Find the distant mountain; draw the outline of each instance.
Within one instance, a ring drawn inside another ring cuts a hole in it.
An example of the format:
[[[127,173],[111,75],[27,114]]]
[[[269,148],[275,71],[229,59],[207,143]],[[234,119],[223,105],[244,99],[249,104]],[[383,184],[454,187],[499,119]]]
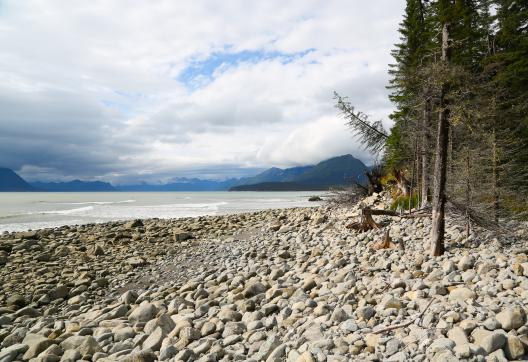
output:
[[[294,181],[307,185],[311,185],[319,187],[326,187],[348,185],[354,181],[362,184],[366,183],[365,171],[369,168],[362,162],[349,154],[347,155],[339,156],[321,162],[298,177]]]
[[[270,168],[255,176],[251,177],[242,178],[236,182],[236,186],[257,184],[261,183],[278,182],[292,182],[296,180],[300,176],[310,170],[316,166],[300,166],[286,169],[282,169],[275,167]]]
[[[8,168],[0,168],[0,192],[10,192],[31,191],[35,191],[33,187],[12,170]]]
[[[113,186],[109,183],[98,181],[86,181],[76,180],[68,182],[34,182],[30,184],[25,181],[12,170],[5,168],[0,168],[0,191],[39,191],[62,192],[92,192],[115,191],[245,191],[283,191],[326,190],[330,188],[350,184],[354,181],[362,184],[366,184],[365,172],[368,168],[359,160],[350,155],[344,155],[320,162],[316,165],[304,166],[282,169],[274,167],[264,171],[256,176],[219,181],[215,180],[205,180],[194,178],[181,178],[167,184],[145,184]]]
[[[264,182],[260,183],[247,185],[234,186],[229,189],[229,191],[309,191],[326,190],[326,188],[314,188],[314,186],[306,185],[300,183],[294,182]]]
[[[271,168],[253,177],[242,179],[229,190],[234,191],[261,191],[265,189],[268,191],[282,191],[283,189],[294,190],[325,190],[334,187],[342,186],[350,184],[354,181],[362,184],[366,183],[365,171],[368,169],[364,163],[350,155],[343,155],[323,161],[316,165],[312,166],[295,167],[287,169]]]
[[[128,185],[116,186],[117,191],[160,191],[158,192],[165,191],[225,191],[236,184],[239,179],[229,179],[224,181],[204,180],[194,178],[192,179],[183,178],[167,184],[162,184],[156,185],[148,184]]]
[[[68,182],[34,182],[30,184],[38,191],[63,192],[100,192],[117,191],[110,183],[98,181],[87,181],[76,180]]]

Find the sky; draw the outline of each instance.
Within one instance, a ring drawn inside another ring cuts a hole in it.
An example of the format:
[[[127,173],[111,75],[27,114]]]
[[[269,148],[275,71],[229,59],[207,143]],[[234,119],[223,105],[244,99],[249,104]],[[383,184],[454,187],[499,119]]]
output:
[[[78,179],[110,181],[115,184],[128,184],[137,182],[160,183],[180,177],[195,177],[219,179],[249,175],[270,166],[285,167],[312,164],[334,156],[350,153],[369,164],[374,156],[365,151],[347,128],[334,105],[333,90],[348,97],[354,106],[390,128],[388,117],[394,107],[388,99],[388,66],[392,61],[390,51],[398,40],[397,28],[403,14],[405,0],[293,0],[289,1],[269,0],[182,1],[164,0],[1,0],[0,8],[0,166],[12,168],[26,179],[49,181]]]

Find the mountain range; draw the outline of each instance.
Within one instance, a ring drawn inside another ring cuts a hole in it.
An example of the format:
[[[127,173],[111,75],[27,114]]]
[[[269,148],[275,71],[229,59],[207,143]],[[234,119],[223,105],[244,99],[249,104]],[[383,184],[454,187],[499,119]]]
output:
[[[76,192],[131,191],[263,191],[290,191],[313,190],[326,190],[331,187],[342,186],[350,183],[353,181],[364,184],[366,181],[364,173],[367,168],[364,163],[350,155],[343,155],[326,160],[314,165],[282,169],[274,167],[264,171],[254,176],[236,179],[231,179],[219,181],[215,180],[205,180],[194,178],[180,178],[171,183],[155,185],[151,184],[124,185],[114,186],[107,182],[95,181],[85,181],[77,180],[66,182],[35,182],[29,183],[24,180],[13,171],[6,168],[0,168],[0,191],[33,191]]]
[[[37,191],[33,187],[17,174],[12,170],[8,168],[4,168],[0,167],[0,191],[11,191],[15,192],[28,191]]]
[[[119,191],[109,183],[105,182],[97,181],[88,181],[74,180],[67,182],[34,182],[30,184],[33,188],[37,190],[55,192],[78,192],[91,191],[96,192]]]
[[[353,181],[363,184],[366,182],[364,171],[368,168],[363,162],[355,158],[351,155],[343,155],[326,160],[312,166],[304,166],[285,169],[275,168],[271,168],[253,177],[246,178],[231,187],[230,190],[235,191],[269,191],[302,190],[326,190],[332,187],[342,186],[349,184]]]

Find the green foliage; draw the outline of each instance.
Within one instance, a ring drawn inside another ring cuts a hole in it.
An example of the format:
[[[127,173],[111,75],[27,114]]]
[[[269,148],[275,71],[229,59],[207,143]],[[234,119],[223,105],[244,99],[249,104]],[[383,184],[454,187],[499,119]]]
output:
[[[364,114],[355,111],[345,98],[336,95],[338,107],[367,149],[377,152],[384,150],[383,159],[385,170],[407,170],[411,187],[425,185],[431,188],[433,182],[427,174],[431,174],[435,156],[438,114],[445,115],[449,126],[447,165],[447,192],[451,201],[489,213],[492,210],[494,218],[510,214],[525,215],[528,193],[528,2],[516,0],[407,0],[403,20],[399,26],[400,39],[391,53],[395,63],[390,65],[389,97],[396,109],[390,116],[395,124],[387,135],[379,122],[371,122]],[[417,195],[411,199],[397,198],[393,207],[416,207]],[[447,48],[442,43],[443,29],[448,37]],[[449,57],[441,56],[444,50]]]
[[[359,111],[356,111],[346,97],[342,97],[336,92],[334,92],[334,98],[336,101],[336,107],[341,111],[341,116],[347,120],[347,124],[351,129],[354,135],[358,137],[360,142],[366,149],[376,153],[380,152],[384,148],[388,135],[383,126],[381,121],[371,121],[367,115]]]
[[[528,2],[516,0],[408,0],[399,30],[401,39],[392,52],[395,62],[390,67],[390,98],[396,109],[391,115],[394,125],[386,142],[384,160],[386,168],[415,170],[422,154],[429,158],[429,167],[433,164],[438,113],[442,110],[438,102],[441,93],[449,112],[450,138],[448,157],[448,191],[450,199],[490,213],[525,215],[524,207],[528,198],[528,104]],[[449,29],[448,50],[451,62],[441,62],[443,25]],[[395,200],[396,207],[406,201]],[[413,182],[422,181],[417,176]]]
[[[431,29],[426,19],[426,15],[427,9],[425,3],[421,0],[408,0],[403,20],[400,26],[399,31],[401,35],[401,42],[395,45],[395,49],[391,53],[396,63],[389,65],[391,78],[389,88],[391,91],[389,98],[396,105],[397,109],[391,116],[396,124],[402,124],[410,121],[416,114],[414,107],[417,98],[424,89],[421,89],[420,80],[416,78],[416,71],[427,62],[428,52],[431,42]]]
[[[504,199],[504,204],[506,209],[511,210],[513,216],[520,220],[528,221],[528,199],[523,200],[517,197],[513,196],[509,196]]]
[[[390,209],[393,210],[407,210],[411,209],[418,208],[419,204],[419,197],[417,193],[413,192],[412,196],[398,196],[395,198],[391,204]]]
[[[384,157],[385,168],[389,170],[397,168],[398,169],[402,167],[405,163],[407,157],[405,155],[407,151],[403,140],[402,139],[402,134],[401,130],[402,126],[400,123],[396,123],[392,129],[386,143],[386,151]]]

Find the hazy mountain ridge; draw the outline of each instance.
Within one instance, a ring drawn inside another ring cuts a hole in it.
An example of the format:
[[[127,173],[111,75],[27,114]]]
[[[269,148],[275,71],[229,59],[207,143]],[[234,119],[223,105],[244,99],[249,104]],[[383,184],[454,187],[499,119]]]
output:
[[[234,191],[260,191],[305,190],[325,190],[331,187],[348,185],[354,181],[362,184],[366,183],[365,172],[368,168],[363,162],[350,155],[343,155],[323,161],[314,166],[297,167],[283,170],[275,168],[266,171],[252,178],[247,179],[242,183],[234,186],[229,190]],[[255,180],[259,182],[250,182]]]
[[[193,178],[194,179],[183,179],[178,181],[165,184],[149,184],[127,185],[116,186],[117,191],[159,191],[157,192],[166,191],[224,191],[235,185],[238,179],[230,179],[223,181],[209,180],[205,180]]]
[[[31,191],[35,191],[33,187],[17,174],[12,170],[8,168],[4,168],[0,167],[0,192],[12,192]]]
[[[38,191],[65,192],[107,192],[118,191],[110,183],[99,181],[88,181],[75,180],[67,182],[34,182],[30,184]]]
[[[323,187],[317,189],[316,187],[295,182],[263,182],[261,183],[235,186],[230,188],[229,191],[312,191],[327,190]]]
[[[354,180],[360,183],[365,183],[364,171],[368,168],[362,162],[351,155],[343,155],[323,161],[315,165],[301,166],[284,169],[273,167],[254,176],[237,179],[217,180],[204,180],[196,178],[182,178],[166,184],[150,184],[124,185],[114,186],[107,182],[97,181],[85,181],[77,180],[66,182],[37,182],[28,183],[10,169],[0,167],[0,191],[36,191],[69,192],[146,191],[225,191],[229,190],[236,191],[240,190],[249,191],[289,191],[324,190],[330,187],[349,184]]]

